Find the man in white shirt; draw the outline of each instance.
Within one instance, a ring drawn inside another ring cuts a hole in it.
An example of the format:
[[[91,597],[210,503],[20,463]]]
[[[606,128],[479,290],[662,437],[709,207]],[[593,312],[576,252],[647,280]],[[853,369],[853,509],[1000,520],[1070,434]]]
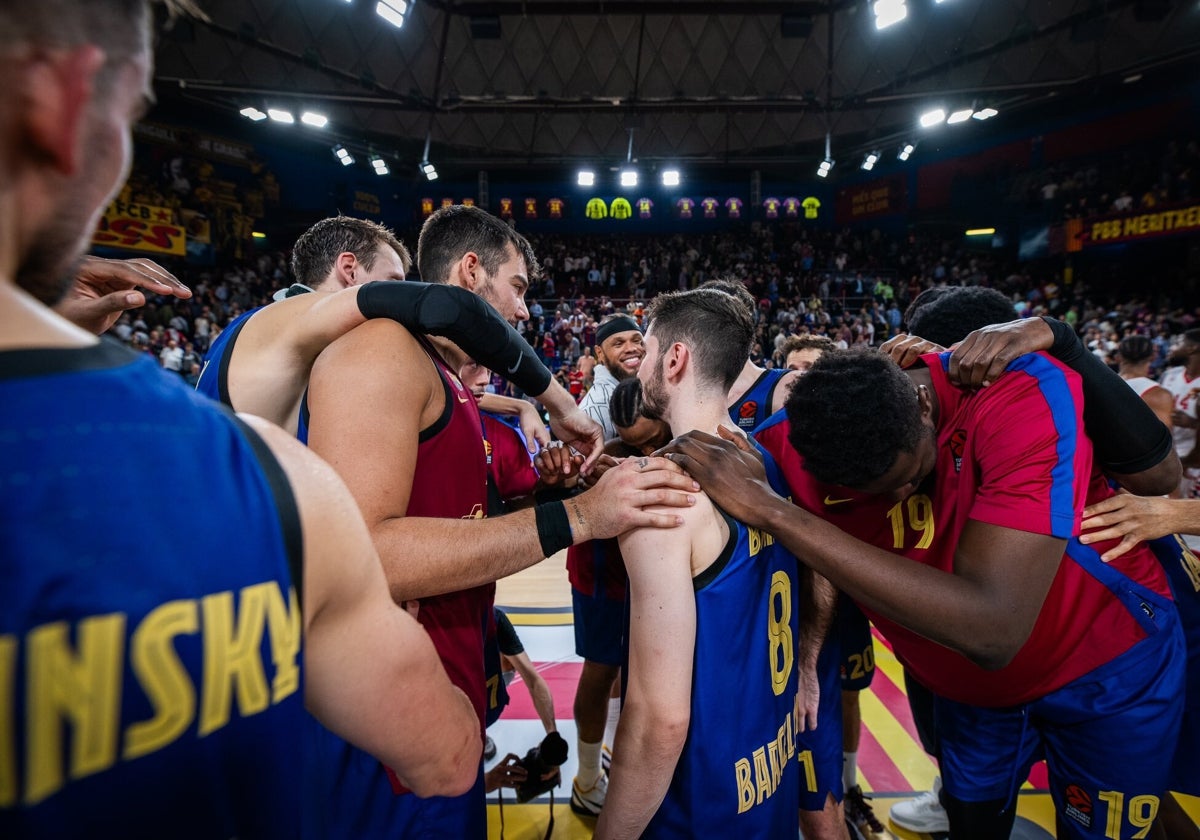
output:
[[[595,353],[598,363],[594,370],[593,385],[580,403],[580,409],[603,427],[605,441],[617,436],[609,414],[609,403],[612,393],[619,381],[635,375],[645,355],[642,333],[635,320],[627,315],[615,315],[603,321],[596,331]]]

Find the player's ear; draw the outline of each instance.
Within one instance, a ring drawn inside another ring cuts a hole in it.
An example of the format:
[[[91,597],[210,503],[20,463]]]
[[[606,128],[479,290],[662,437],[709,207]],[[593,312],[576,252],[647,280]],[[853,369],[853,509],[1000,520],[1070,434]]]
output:
[[[361,266],[353,252],[345,251],[338,254],[334,263],[334,269],[339,287],[346,288],[356,285],[356,276]]]
[[[85,148],[84,124],[94,99],[96,75],[105,61],[105,52],[94,44],[44,51],[18,61],[15,84],[27,142],[63,175],[74,175],[82,165]]]
[[[454,273],[457,280],[457,284],[470,291],[475,292],[482,279],[482,267],[477,254],[473,252],[467,252],[455,265]]]
[[[917,386],[917,393],[921,416],[922,421],[932,423],[933,417],[933,401],[931,391],[926,385],[922,384]]]

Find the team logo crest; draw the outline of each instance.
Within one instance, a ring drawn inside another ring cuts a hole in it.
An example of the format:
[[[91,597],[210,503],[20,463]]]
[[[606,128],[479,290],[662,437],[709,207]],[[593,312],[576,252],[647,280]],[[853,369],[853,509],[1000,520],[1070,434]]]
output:
[[[1065,807],[1065,815],[1086,828],[1090,828],[1092,823],[1093,805],[1090,795],[1080,786],[1071,784],[1064,789],[1063,800]]]
[[[953,432],[949,442],[951,453],[954,459],[954,466],[956,473],[960,473],[967,437],[967,433],[965,429],[958,429]]]

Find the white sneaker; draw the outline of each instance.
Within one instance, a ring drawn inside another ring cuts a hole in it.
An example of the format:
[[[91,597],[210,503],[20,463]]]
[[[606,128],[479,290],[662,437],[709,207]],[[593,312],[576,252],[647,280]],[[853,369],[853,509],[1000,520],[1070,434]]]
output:
[[[598,816],[604,804],[606,796],[608,783],[608,776],[602,772],[597,777],[589,788],[581,788],[578,776],[574,778],[570,807],[575,813],[584,816]]]
[[[890,819],[897,825],[910,831],[924,833],[945,832],[949,830],[948,815],[939,800],[938,795],[942,787],[940,776],[934,780],[933,791],[927,791],[912,799],[896,803],[890,810]]]

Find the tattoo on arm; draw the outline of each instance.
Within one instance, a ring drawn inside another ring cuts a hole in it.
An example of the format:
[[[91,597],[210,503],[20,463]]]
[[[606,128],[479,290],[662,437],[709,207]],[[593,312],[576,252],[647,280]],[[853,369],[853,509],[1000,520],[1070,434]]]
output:
[[[576,500],[570,499],[570,504],[573,511],[579,527],[584,526],[586,522],[585,518]]]

